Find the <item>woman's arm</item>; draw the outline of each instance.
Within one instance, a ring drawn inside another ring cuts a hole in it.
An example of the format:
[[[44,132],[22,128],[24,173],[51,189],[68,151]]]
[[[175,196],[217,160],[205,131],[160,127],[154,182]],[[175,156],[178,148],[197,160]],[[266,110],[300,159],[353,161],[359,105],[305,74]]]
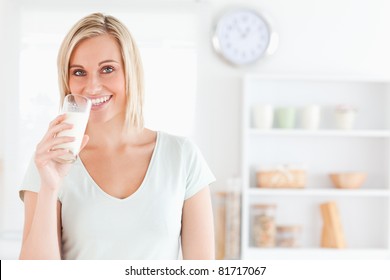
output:
[[[60,185],[62,180],[69,171],[71,164],[63,164],[56,161],[57,157],[64,155],[68,152],[66,149],[59,149],[53,150],[54,146],[74,141],[74,137],[62,136],[57,136],[58,133],[64,130],[71,129],[72,125],[64,122],[66,115],[63,114],[56,117],[49,125],[47,132],[37,146],[34,160],[37,170],[39,173],[41,186],[38,194],[30,191],[24,191],[25,217],[24,229],[22,246],[20,254],[20,259],[61,259],[61,204],[58,200],[58,194]],[[88,135],[84,135],[80,151],[85,147],[89,139]]]
[[[19,259],[61,259],[61,204],[57,199],[57,192],[46,188],[41,188],[41,190],[38,194],[30,191],[25,191],[24,195],[25,213],[23,240]]]
[[[215,259],[215,249],[214,232],[213,215],[209,187],[207,186],[184,202],[182,217],[182,226],[181,239],[182,243],[183,259],[196,259],[200,260],[211,259]]]

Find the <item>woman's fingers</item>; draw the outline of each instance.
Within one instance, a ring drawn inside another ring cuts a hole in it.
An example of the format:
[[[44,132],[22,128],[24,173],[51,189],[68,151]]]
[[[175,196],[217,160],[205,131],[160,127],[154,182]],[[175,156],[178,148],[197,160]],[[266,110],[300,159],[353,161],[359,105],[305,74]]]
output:
[[[62,123],[58,124],[49,128],[49,129],[42,140],[42,142],[53,139],[58,133],[64,130],[68,130],[72,128],[73,126],[73,124],[65,123]]]
[[[56,125],[57,125],[63,121],[64,119],[65,121],[66,115],[67,114],[60,114],[62,115],[58,115],[54,120],[50,122],[49,127],[49,129]]]
[[[66,118],[66,114],[60,114],[62,115],[58,115],[55,119],[50,122],[48,129],[41,142],[43,142],[47,140],[47,139],[54,138],[56,134],[57,133],[63,130],[68,129],[68,127],[64,127],[63,124],[63,122]]]
[[[64,130],[67,130],[73,128],[74,125],[69,123],[64,122],[62,123],[61,123],[53,127],[49,130],[50,134],[55,135]]]
[[[63,155],[69,152],[68,150],[61,147],[55,148],[59,145],[75,141],[75,137],[67,136],[63,136],[60,132],[71,129],[73,126],[73,124],[66,123],[66,114],[58,115],[51,123],[50,121],[49,127],[45,135],[41,141],[37,146],[35,156],[36,163],[42,165],[46,164],[48,160],[52,160],[59,156]],[[80,151],[85,147],[89,139],[88,135],[84,135],[81,145]]]
[[[39,153],[37,152],[35,156],[35,162],[37,166],[41,166],[45,165],[49,161],[64,155],[68,153],[69,151],[65,149],[58,149],[56,150],[51,150],[44,153]]]
[[[61,144],[67,143],[75,141],[75,137],[66,136],[62,136],[60,137],[56,137],[44,142],[36,148],[41,152],[49,151],[51,150],[57,146]]]

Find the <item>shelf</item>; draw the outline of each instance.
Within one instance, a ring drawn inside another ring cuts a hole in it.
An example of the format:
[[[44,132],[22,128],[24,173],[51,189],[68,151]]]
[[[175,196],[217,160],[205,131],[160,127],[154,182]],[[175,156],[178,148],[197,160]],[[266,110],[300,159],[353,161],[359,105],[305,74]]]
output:
[[[315,130],[293,129],[277,129],[265,130],[255,129],[251,128],[253,129],[249,129],[249,134],[255,136],[312,136],[317,137],[330,136],[335,137],[333,136],[342,137],[369,137],[386,138],[390,138],[390,130],[337,130],[325,129]]]
[[[390,80],[379,77],[343,77],[272,75],[259,75],[255,73],[244,76],[243,84],[242,117],[242,210],[242,258],[247,259],[390,259],[390,117],[388,111],[390,104]],[[307,230],[302,237],[301,248],[259,248],[251,247],[252,232],[251,205],[265,202],[278,205],[276,224],[291,223],[303,225]],[[287,163],[302,163],[310,166],[310,175],[307,186],[302,189],[287,189],[257,188],[256,183],[256,172],[260,166],[276,166]],[[322,229],[322,218],[317,206],[325,200],[334,200],[338,205],[344,231],[350,248],[344,249],[330,249],[320,248],[318,243]],[[256,129],[253,111],[256,105],[269,104],[274,110],[273,120],[276,125],[280,116],[276,110],[283,107],[295,108],[295,122],[292,129],[273,128],[269,129]],[[363,170],[369,175],[363,187],[358,189],[335,189],[326,175],[333,171]],[[359,110],[352,130],[336,129],[334,110],[338,104],[347,104]],[[310,105],[319,105],[321,113],[319,130],[309,130],[301,128],[304,123],[302,116],[303,109]]]
[[[289,249],[281,248],[255,248],[251,247],[247,249],[246,259],[251,259],[363,259],[361,258],[370,259],[390,259],[390,254],[389,250],[385,249],[339,249],[317,248],[310,249],[306,248],[293,248]]]
[[[325,196],[344,197],[342,196],[351,197],[377,197],[390,198],[390,191],[381,189],[364,190],[360,189],[359,190],[337,189],[291,189],[293,190],[287,189],[269,189],[249,188],[248,193],[249,195],[264,196]]]

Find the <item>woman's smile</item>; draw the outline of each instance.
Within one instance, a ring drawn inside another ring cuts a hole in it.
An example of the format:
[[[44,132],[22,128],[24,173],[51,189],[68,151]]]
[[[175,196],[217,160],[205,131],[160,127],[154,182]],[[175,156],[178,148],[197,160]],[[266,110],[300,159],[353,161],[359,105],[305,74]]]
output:
[[[92,102],[92,106],[91,110],[99,110],[104,108],[108,106],[108,104],[111,100],[112,99],[112,95],[104,95],[106,96],[94,97],[90,97],[90,98]]]

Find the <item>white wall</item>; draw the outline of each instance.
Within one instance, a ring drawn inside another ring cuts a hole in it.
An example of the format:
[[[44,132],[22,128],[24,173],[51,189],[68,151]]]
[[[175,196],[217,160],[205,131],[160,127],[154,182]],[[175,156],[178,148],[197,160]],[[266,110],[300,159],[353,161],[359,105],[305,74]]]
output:
[[[17,94],[18,52],[18,46],[16,42],[18,41],[18,27],[17,6],[14,1],[0,0],[0,36],[1,40],[0,47],[0,60],[2,64],[0,68],[0,94],[2,106],[0,113],[0,164],[6,160],[12,162],[14,166],[17,163],[12,161],[12,155],[9,151],[10,146],[16,144],[12,142],[13,138],[5,134],[5,130],[11,134],[17,131],[13,125],[17,121],[16,117],[17,113],[12,105],[16,103]],[[11,221],[14,217],[13,212],[14,199],[17,199],[17,193],[14,193],[12,189],[3,187],[10,181],[10,176],[4,174],[12,174],[11,166],[3,166],[3,170],[0,170],[0,259],[16,258],[20,245],[20,232],[3,232],[6,228],[7,221]]]
[[[2,174],[3,174],[3,149],[0,148],[0,205],[4,205],[4,190],[3,188],[4,182]],[[5,11],[5,0],[0,0],[0,38],[4,38],[4,30],[2,27],[6,24],[4,23]],[[5,131],[4,124],[5,119],[3,110],[1,110],[0,113],[0,147],[3,147],[4,143],[4,139],[3,132]],[[3,60],[4,57],[3,52],[4,54],[4,49],[3,44],[0,44],[0,60]],[[4,74],[3,70],[0,69],[0,84],[4,83],[3,82],[2,78]],[[0,221],[4,220],[3,219],[3,213],[4,212],[0,211]],[[0,223],[0,231],[1,229],[1,221]],[[3,98],[3,95],[0,96]]]
[[[11,137],[16,134],[17,129],[14,125],[17,121],[17,107],[13,105],[18,103],[16,101],[18,89],[18,57],[19,53],[18,44],[18,9],[15,2],[3,0],[0,6],[0,34],[1,38],[0,51],[0,60],[2,63],[2,67],[0,67],[0,83],[1,87],[0,94],[2,102],[2,107],[0,111],[0,160],[11,162],[15,165],[17,163],[13,161],[10,147],[16,144],[15,137]],[[0,207],[0,230],[2,230],[6,220],[12,220],[12,212],[9,207],[12,203],[9,198],[15,197],[12,192],[12,189],[3,187],[11,180],[12,171],[10,166],[3,166],[3,175],[0,171],[0,202],[2,207]],[[6,130],[8,134],[5,134]]]
[[[390,76],[390,37],[387,30],[390,25],[390,1],[382,0],[293,0],[245,0],[209,0],[200,2],[201,8],[199,54],[199,79],[197,101],[196,140],[217,177],[216,187],[224,187],[227,178],[238,175],[240,171],[241,77],[245,74],[253,71],[266,74],[279,73],[299,73],[335,75],[352,74]],[[218,14],[228,7],[246,4],[265,12],[272,20],[273,25],[280,36],[280,46],[273,56],[265,58],[256,65],[249,68],[239,69],[228,66],[217,57],[211,47],[210,40],[212,33],[212,27]],[[0,7],[0,33],[2,40],[0,56],[3,63],[0,69],[0,83],[2,87],[0,94],[4,104],[11,104],[17,95],[18,49],[16,44],[18,33],[17,1],[2,0]],[[1,141],[5,142],[4,148],[0,155],[11,157],[6,147],[13,144],[11,135],[4,135],[4,124],[10,127],[15,120],[5,119],[4,110],[0,110],[0,121]],[[104,8],[104,2],[90,1],[63,1],[63,7],[70,9],[90,9],[96,6],[101,12]],[[140,5],[158,5],[169,8],[175,8],[175,1],[135,1]],[[37,9],[58,5],[57,1],[33,1]],[[109,1],[109,6],[118,5],[123,9],[134,1]],[[17,199],[17,194],[11,195],[9,199]],[[2,210],[3,216],[11,214]],[[4,198],[4,189],[0,194]],[[178,1],[190,3],[195,1]],[[12,131],[11,127],[6,131]]]

